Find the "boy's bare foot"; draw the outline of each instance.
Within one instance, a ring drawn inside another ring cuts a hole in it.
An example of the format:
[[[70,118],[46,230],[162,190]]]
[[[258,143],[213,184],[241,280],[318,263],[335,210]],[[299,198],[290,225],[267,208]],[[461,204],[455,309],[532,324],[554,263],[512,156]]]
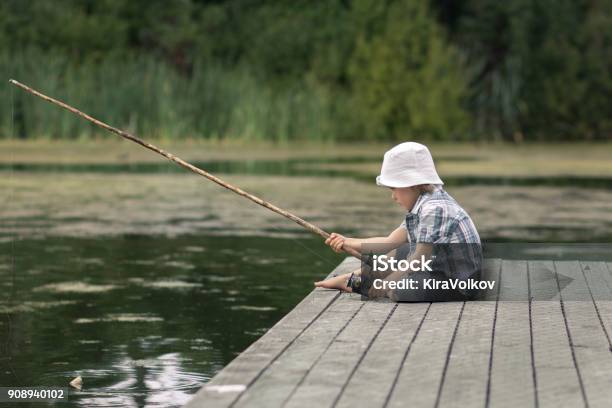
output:
[[[315,286],[330,289],[336,289],[341,290],[347,292],[352,292],[351,288],[347,286],[347,282],[351,274],[344,274],[326,280],[315,282]]]

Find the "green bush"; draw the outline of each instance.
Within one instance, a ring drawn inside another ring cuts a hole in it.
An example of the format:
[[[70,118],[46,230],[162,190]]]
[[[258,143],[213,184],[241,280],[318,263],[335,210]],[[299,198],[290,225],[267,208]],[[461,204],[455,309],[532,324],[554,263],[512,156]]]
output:
[[[418,0],[406,0],[392,3],[381,17],[383,24],[371,31],[364,29],[358,38],[356,50],[349,66],[353,89],[353,102],[359,113],[366,134],[373,138],[402,140],[411,138],[435,140],[450,140],[462,137],[468,126],[469,118],[463,107],[466,83],[458,51],[445,43],[442,32],[428,11],[426,3]]]

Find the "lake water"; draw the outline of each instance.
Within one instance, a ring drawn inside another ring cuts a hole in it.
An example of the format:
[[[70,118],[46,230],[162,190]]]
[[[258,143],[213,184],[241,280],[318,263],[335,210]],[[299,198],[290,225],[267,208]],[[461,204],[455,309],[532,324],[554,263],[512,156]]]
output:
[[[206,381],[267,330],[312,289],[312,283],[331,271],[344,257],[328,250],[320,241],[291,222],[223,190],[202,178],[174,171],[173,166],[91,167],[12,165],[1,172],[0,189],[8,194],[2,196],[0,235],[0,386],[65,386],[77,375],[83,376],[83,391],[72,393],[67,406],[180,406]],[[454,180],[447,189],[472,215],[484,240],[500,241],[610,242],[612,227],[612,198],[607,179],[596,178],[578,188],[574,180],[528,181],[505,179],[505,185],[487,180]],[[265,164],[201,166],[222,172],[228,180],[327,229],[354,235],[381,235],[395,228],[402,221],[403,211],[393,205],[386,190],[377,188],[364,173],[311,169],[315,162],[269,162]],[[370,163],[358,158],[348,164]]]
[[[278,238],[214,237],[184,235],[176,237],[128,235],[119,237],[83,238],[25,239],[0,244],[0,275],[2,279],[2,302],[0,306],[0,330],[2,343],[0,383],[4,386],[66,386],[71,379],[81,374],[85,388],[72,396],[74,406],[168,406],[181,404],[215,373],[260,336],[309,292],[318,271],[329,271],[338,263],[339,257],[322,249],[319,240],[303,238],[298,241]]]

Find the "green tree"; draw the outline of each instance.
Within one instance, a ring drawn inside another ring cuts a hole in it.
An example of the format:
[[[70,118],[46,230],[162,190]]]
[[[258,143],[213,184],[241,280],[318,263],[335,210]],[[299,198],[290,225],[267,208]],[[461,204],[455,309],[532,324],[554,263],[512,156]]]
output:
[[[363,26],[363,30],[358,38],[355,52],[350,62],[349,69],[355,106],[366,133],[369,137],[401,140],[407,138],[419,138],[446,140],[460,136],[468,123],[468,117],[461,104],[465,93],[465,81],[461,68],[459,52],[446,45],[442,31],[430,14],[426,3],[416,0],[399,0],[393,2],[383,11],[371,1],[364,2],[366,6],[374,7],[373,19]]]
[[[595,138],[612,140],[612,110],[611,106],[612,96],[612,2],[608,1],[593,3],[588,10],[584,25],[584,47],[582,48],[583,68],[582,76],[589,79],[585,91],[585,97],[579,105],[579,112],[585,128],[583,132],[585,138],[590,140]]]
[[[609,104],[612,87],[611,51],[612,28],[611,7],[609,2],[594,2],[575,0],[516,0],[505,2],[490,0],[473,0],[468,2],[458,25],[456,42],[468,57],[467,63],[471,74],[470,89],[470,111],[476,119],[477,130],[486,137],[501,138],[507,140],[564,140],[607,138],[611,135]]]

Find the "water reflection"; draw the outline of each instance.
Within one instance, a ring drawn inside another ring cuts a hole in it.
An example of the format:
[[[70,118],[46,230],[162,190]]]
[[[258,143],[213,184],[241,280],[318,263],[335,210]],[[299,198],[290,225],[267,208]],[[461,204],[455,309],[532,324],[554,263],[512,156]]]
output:
[[[181,406],[206,381],[289,311],[310,290],[312,281],[323,271],[313,263],[312,254],[303,252],[303,245],[318,251],[326,270],[330,270],[342,257],[327,251],[316,238],[301,240],[299,245],[285,239],[188,236],[174,238],[151,236],[138,238],[118,237],[99,239],[53,238],[54,245],[64,249],[48,251],[47,240],[25,239],[0,245],[0,278],[11,287],[0,296],[0,383],[4,386],[29,385],[68,387],[68,382],[77,376],[83,377],[83,390],[71,392],[69,406],[98,407]],[[249,246],[249,251],[242,252],[235,249]],[[37,269],[37,274],[22,273]]]
[[[121,355],[113,365],[114,371],[109,373],[99,370],[84,370],[79,374],[85,378],[89,378],[100,385],[87,388],[78,393],[78,406],[91,407],[166,407],[170,405],[180,406],[190,399],[194,389],[208,380],[208,377],[200,374],[184,372],[183,367],[186,363],[179,353],[168,353],[153,358],[134,360],[125,355]],[[104,381],[108,378],[115,378],[113,382],[104,385]]]

